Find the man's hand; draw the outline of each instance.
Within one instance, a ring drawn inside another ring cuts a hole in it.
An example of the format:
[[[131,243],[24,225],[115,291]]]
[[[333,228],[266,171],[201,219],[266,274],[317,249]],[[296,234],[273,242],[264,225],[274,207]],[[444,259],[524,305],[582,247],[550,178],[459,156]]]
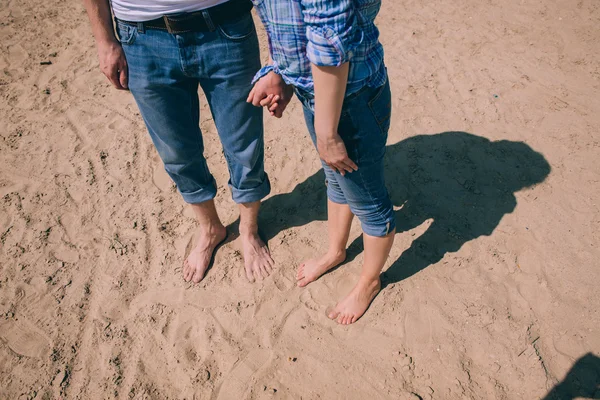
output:
[[[249,95],[246,101],[258,107],[268,107],[270,114],[280,119],[285,109],[291,100],[293,93],[293,86],[285,84],[285,83],[279,74],[271,71],[256,82]]]
[[[123,50],[120,44],[115,39],[110,41],[102,42],[98,42],[98,52],[100,67],[105,76],[107,77],[114,87],[120,90],[128,90],[128,68],[126,58]]]
[[[97,44],[100,67],[102,72],[117,89],[124,90],[128,90],[128,70],[125,55],[120,44],[115,37],[109,0],[83,0],[87,12],[91,23],[91,27]]]
[[[320,158],[330,167],[344,176],[346,172],[352,172],[358,170],[358,166],[349,158],[345,145],[339,134],[333,134],[321,135],[317,134],[317,147]]]

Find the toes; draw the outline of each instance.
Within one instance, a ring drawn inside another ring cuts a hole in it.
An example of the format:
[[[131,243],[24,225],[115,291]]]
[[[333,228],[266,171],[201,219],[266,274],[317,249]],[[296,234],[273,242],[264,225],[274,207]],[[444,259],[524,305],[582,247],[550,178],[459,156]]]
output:
[[[351,318],[351,319],[350,323],[352,324],[356,322],[358,318],[356,315],[353,315]]]
[[[352,316],[347,314],[340,313],[336,320],[339,324],[344,325],[349,325],[351,322]]]
[[[299,287],[304,287],[310,282],[305,278],[303,277],[302,279],[298,280],[297,285]]]
[[[253,275],[256,281],[257,280],[262,280],[263,278],[260,272],[260,269],[258,268],[254,268],[253,271]]]
[[[269,277],[270,273],[270,271],[268,269],[268,265],[263,265],[261,269],[261,272],[264,278],[265,278]]]
[[[246,267],[245,270],[248,281],[252,283],[253,281],[254,283],[255,279],[251,269],[248,267]]]
[[[275,266],[275,262],[273,258],[271,257],[270,252],[267,258],[268,265],[270,269],[273,269]]]
[[[316,280],[314,276],[303,276],[298,282],[298,286],[303,287]]]
[[[263,265],[263,266],[265,270],[268,274],[269,275],[271,274],[273,270],[273,266],[270,264],[267,264]]]
[[[274,267],[275,263],[272,257],[269,249],[265,245],[264,250],[264,259],[265,259],[267,264],[272,268]]]
[[[189,276],[190,274],[190,268],[189,264],[186,259],[186,261],[184,263],[183,275],[184,281],[189,282],[190,278]]]
[[[340,313],[334,309],[335,310],[331,310],[328,314],[328,318],[333,319],[331,320],[336,320],[338,317]]]
[[[193,275],[192,280],[195,283],[199,283],[203,278],[203,273],[200,269],[196,269]]]
[[[265,279],[268,275],[265,271],[262,265],[258,265],[260,266],[256,266],[255,269],[258,276],[259,276],[261,280]]]

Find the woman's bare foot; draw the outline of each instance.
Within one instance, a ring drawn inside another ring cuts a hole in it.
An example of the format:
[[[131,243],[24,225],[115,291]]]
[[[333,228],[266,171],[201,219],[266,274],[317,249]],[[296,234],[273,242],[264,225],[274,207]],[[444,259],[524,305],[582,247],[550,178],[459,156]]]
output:
[[[299,287],[303,287],[316,280],[326,272],[343,262],[347,256],[345,250],[343,251],[329,252],[322,256],[321,257],[308,260],[303,263],[298,267],[297,276],[297,284]]]
[[[204,277],[209,266],[216,247],[226,238],[227,234],[226,228],[222,225],[208,228],[200,229],[199,237],[196,245],[187,258],[184,263],[183,275],[186,282],[192,281],[196,283],[200,282]]]
[[[356,322],[365,312],[368,308],[370,304],[380,290],[381,288],[380,278],[369,280],[365,280],[361,279],[350,293],[349,295],[339,302],[333,310],[328,313],[328,317],[331,319],[335,319],[339,324],[347,325]]]
[[[243,249],[246,275],[249,281],[253,282],[257,279],[264,279],[270,275],[274,266],[274,262],[267,246],[259,237],[258,233],[241,233],[241,238]]]

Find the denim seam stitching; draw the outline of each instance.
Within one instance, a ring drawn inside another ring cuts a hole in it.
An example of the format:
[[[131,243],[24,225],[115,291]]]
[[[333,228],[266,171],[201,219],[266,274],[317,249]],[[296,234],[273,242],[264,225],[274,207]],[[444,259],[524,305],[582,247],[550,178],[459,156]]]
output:
[[[117,34],[119,42],[123,45],[132,45],[135,41],[137,33],[137,28],[129,25],[120,23],[118,21],[118,24],[122,26],[117,28]],[[121,27],[125,29],[127,31],[128,35],[129,36],[127,40],[123,41],[119,32],[119,30]]]
[[[219,24],[216,28],[216,29],[221,35],[223,37],[228,40],[235,42],[240,42],[244,41],[252,36],[252,35],[256,30],[256,28],[254,24],[254,21],[252,21],[252,28],[249,33],[239,37],[234,37],[229,35],[223,30],[222,25],[223,24]],[[252,18],[251,15],[250,18]]]
[[[367,189],[367,193],[369,196],[370,200],[373,205],[376,205],[376,202],[375,202],[370,190]],[[363,175],[359,173],[361,180],[362,183],[365,188],[367,187],[366,182]],[[379,210],[378,215],[381,219],[383,216],[383,215],[382,211],[380,211]],[[386,232],[386,234],[388,233],[390,232]],[[359,169],[360,171],[360,168]]]
[[[199,136],[197,139],[198,150],[200,154],[200,156],[204,158],[204,146],[202,132],[200,125],[198,125]],[[207,174],[212,176],[214,182],[214,177],[211,173],[208,167],[208,165],[205,159],[204,166],[205,171]],[[197,109],[198,117],[198,123],[200,120],[200,107],[199,100],[200,100],[198,97],[198,111]],[[193,108],[193,102],[190,102],[190,108],[192,108],[190,111],[193,116],[195,111]],[[196,90],[191,96],[198,96],[197,91],[197,87]]]
[[[188,73],[184,60],[184,58],[182,54],[182,48],[180,47],[178,42],[176,38],[175,38],[177,42],[177,46],[179,59],[181,70],[183,74],[184,75],[190,78],[194,77],[193,76],[193,75]]]
[[[391,118],[391,106],[390,104],[390,109],[386,116],[380,119],[376,114],[374,110],[373,103],[380,98],[383,93],[385,88],[382,86],[376,96],[367,103],[368,106],[381,130],[383,131],[383,123],[384,123]]]

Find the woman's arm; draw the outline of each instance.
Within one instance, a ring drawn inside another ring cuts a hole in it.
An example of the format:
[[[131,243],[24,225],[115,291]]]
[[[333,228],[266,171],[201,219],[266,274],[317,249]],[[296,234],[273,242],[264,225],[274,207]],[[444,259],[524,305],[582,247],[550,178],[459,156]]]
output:
[[[349,63],[352,62],[353,50],[362,43],[363,33],[358,27],[357,18],[354,12],[354,5],[352,0],[338,0],[334,2],[328,2],[320,0],[301,0],[307,40],[306,54],[312,65],[312,73],[314,82],[315,102],[315,128],[317,135],[317,145],[320,156],[328,165],[343,175],[347,172],[351,172],[357,169],[356,164],[349,158],[344,144],[337,130],[346,89],[349,70]]]
[[[349,158],[344,144],[338,132],[338,126],[346,90],[348,76],[349,64],[347,62],[339,66],[322,66],[312,65],[312,72],[314,81],[315,103],[315,119],[314,126],[317,138],[317,146],[320,157],[326,164],[343,175],[347,172],[352,172],[358,169],[357,165]]]

